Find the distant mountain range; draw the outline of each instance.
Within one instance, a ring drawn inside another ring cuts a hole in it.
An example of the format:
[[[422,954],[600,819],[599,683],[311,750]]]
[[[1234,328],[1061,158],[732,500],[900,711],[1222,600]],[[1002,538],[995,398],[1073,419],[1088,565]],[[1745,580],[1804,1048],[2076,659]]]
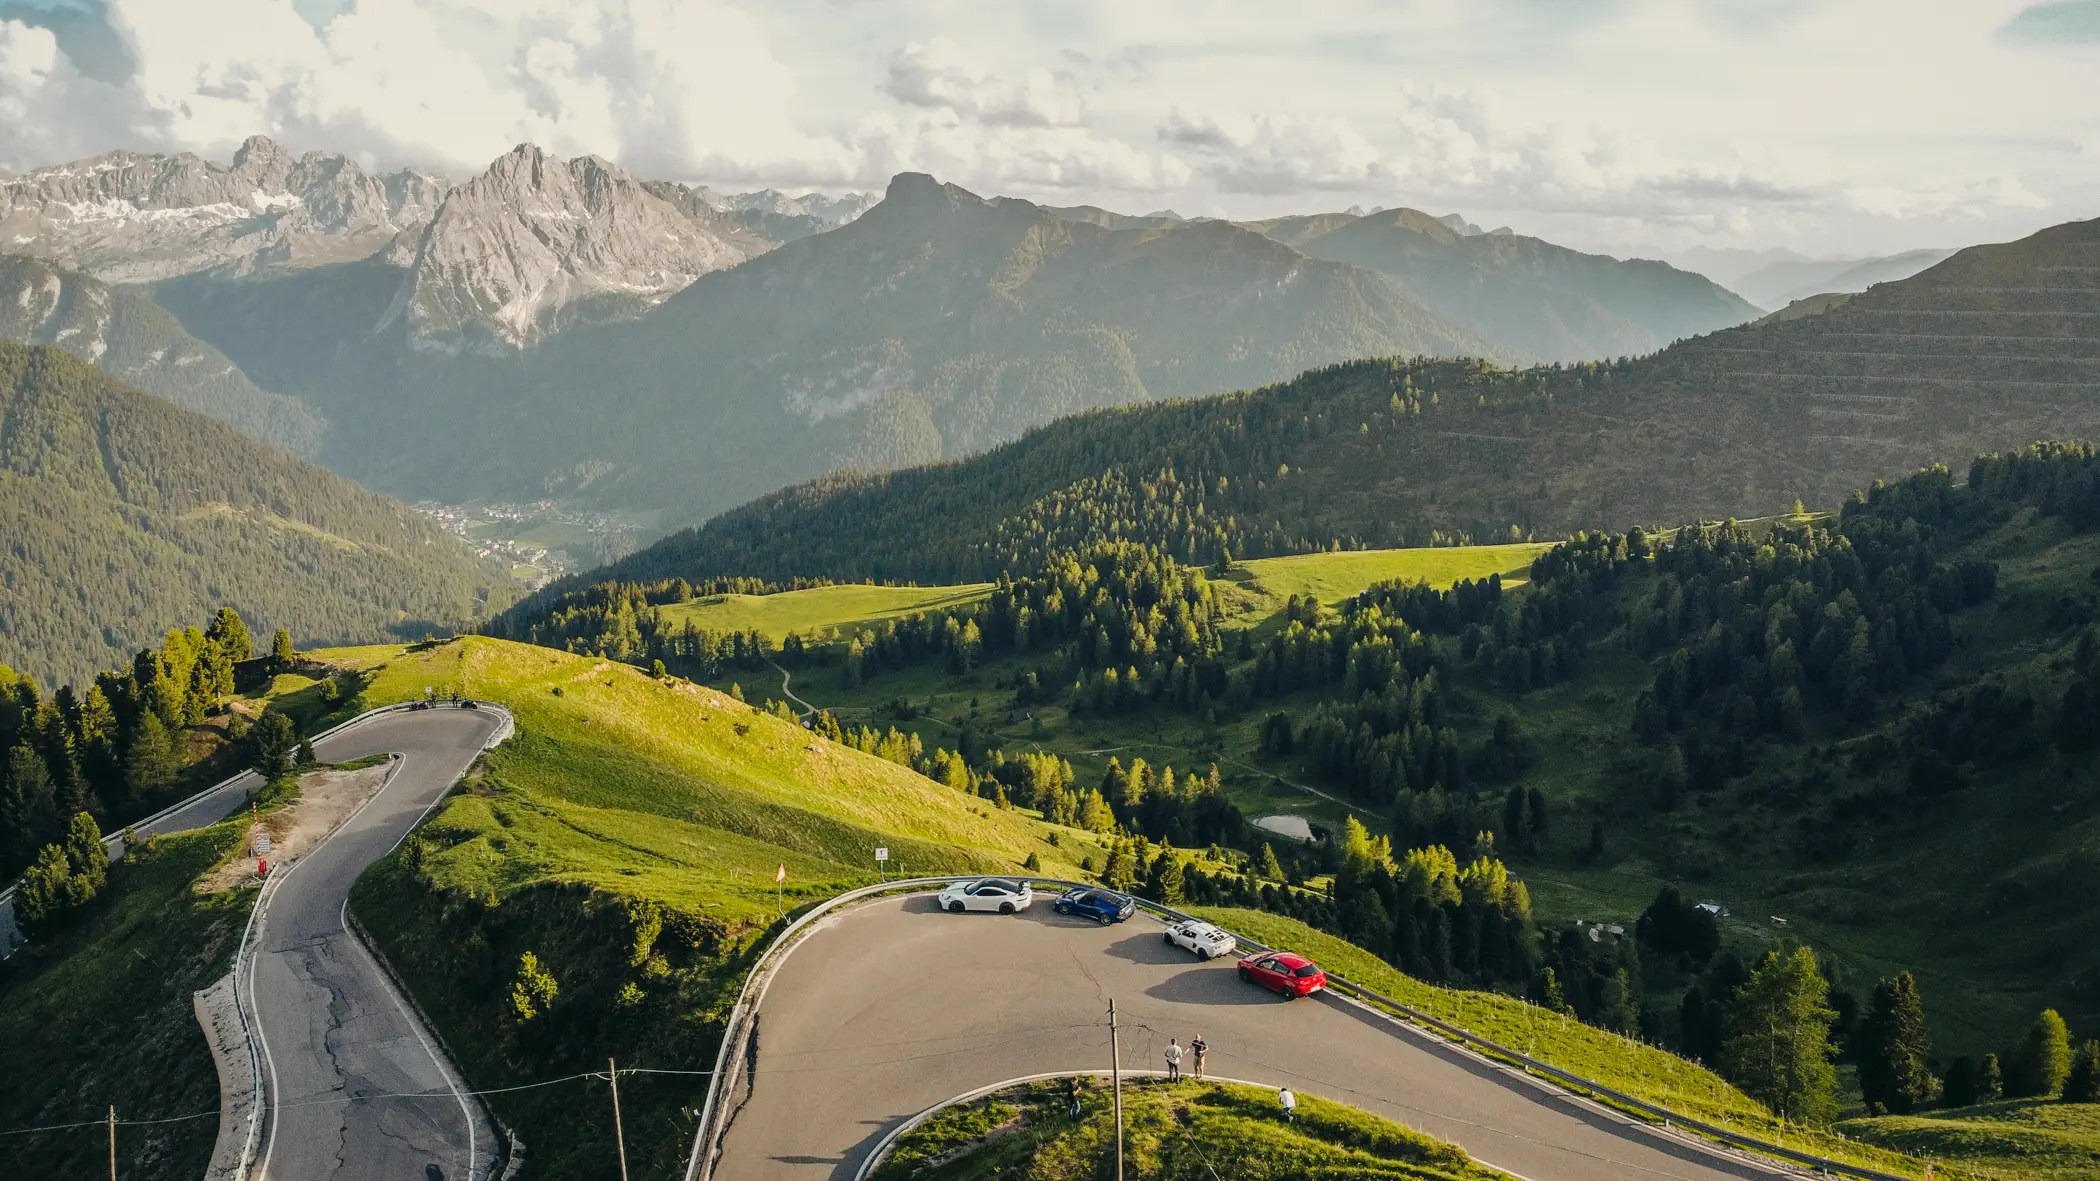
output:
[[[219,605],[234,605],[262,637],[284,625],[301,644],[376,641],[452,629],[507,601],[512,585],[506,571],[483,562],[407,506],[253,441],[219,422],[130,388],[61,349],[0,342],[0,537],[0,661],[49,683],[78,682],[158,641],[167,629],[207,618]]]
[[[301,401],[259,389],[221,352],[189,335],[172,315],[132,289],[110,287],[95,279],[34,258],[0,255],[0,339],[55,345],[145,391],[239,429],[249,436],[296,455],[311,457],[321,451],[327,424],[319,413]]]
[[[1919,273],[1953,255],[1953,249],[1921,249],[1883,257],[1822,260],[1801,259],[1773,261],[1742,276],[1731,286],[1745,298],[1767,309],[1778,310],[1797,300],[1821,294],[1862,292],[1874,284],[1899,280]]]
[[[1764,323],[1707,335],[1631,363],[1501,372],[1474,363],[1371,361],[1334,367],[1263,389],[1159,406],[1118,408],[1064,419],[978,458],[878,475],[837,475],[767,496],[566,585],[730,575],[967,582],[1025,568],[1046,553],[1112,538],[1142,539],[1193,561],[1367,546],[1564,536],[1574,530],[1774,514],[1795,503],[1831,504],[1868,482],[2041,439],[2100,437],[2100,220],[2062,224],[2017,242],[1969,248],[1921,274]]]
[[[260,438],[317,454],[334,468],[401,496],[443,499],[564,497],[691,518],[838,467],[877,469],[969,455],[1064,413],[1256,385],[1350,358],[1398,354],[1568,361],[1651,352],[1675,339],[1746,321],[1758,310],[1703,277],[1653,262],[1625,262],[1406,208],[1238,223],[987,199],[919,175],[898,176],[883,197],[734,193],[638,178],[595,156],[565,161],[524,144],[461,184],[410,171],[375,176],[343,156],[291,154],[257,136],[225,168],[194,157],[116,153],[0,182],[0,233],[10,248],[112,283],[134,284],[256,389],[296,398],[323,428],[255,430]],[[241,424],[255,416],[191,397],[188,404]]]

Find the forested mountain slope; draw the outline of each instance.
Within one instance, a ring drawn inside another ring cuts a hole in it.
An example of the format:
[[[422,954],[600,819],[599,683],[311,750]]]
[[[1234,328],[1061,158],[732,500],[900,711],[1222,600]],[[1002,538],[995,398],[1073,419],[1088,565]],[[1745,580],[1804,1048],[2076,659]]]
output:
[[[780,643],[693,627],[684,585],[596,585],[534,621],[532,639],[753,689],[789,668],[797,696],[901,744],[957,742],[971,771],[997,776],[1012,760],[1045,751],[1071,760],[1082,784],[1098,777],[1118,820],[1182,849],[1215,841],[1257,853],[1265,835],[1177,788],[1163,765],[1222,767],[1222,794],[1253,816],[1280,810],[1337,830],[1348,815],[1391,835],[1395,850],[1432,846],[1507,857],[1539,897],[1547,939],[1490,953],[1485,934],[1448,931],[1390,890],[1374,900],[1341,878],[1324,924],[1417,976],[1528,990],[1535,1000],[1720,1061],[1725,1013],[1755,949],[1778,938],[1808,941],[1853,998],[1900,969],[1916,972],[1943,1059],[2004,1048],[2038,1008],[2058,1007],[2082,1030],[2100,1025],[2100,929],[2084,899],[2098,879],[2100,677],[2100,455],[2085,444],[2044,444],[1864,490],[1837,513],[1573,538],[1535,558],[1520,589],[1491,576],[1450,586],[1391,582],[1242,615],[1249,568],[1197,570],[1141,543],[1093,543],[1008,573],[989,592],[913,617],[822,629]],[[1577,917],[1638,932],[1623,944],[1568,926]],[[1686,899],[1710,898],[1741,916],[1719,927]]]
[[[838,475],[779,492],[671,537],[584,581],[729,576],[981,581],[1048,551],[1116,537],[1140,538],[1193,562],[1346,547],[1563,535],[1581,528],[1764,515],[1801,502],[1835,504],[1863,483],[2039,438],[2100,436],[2100,222],[2075,222],[2009,244],[1974,247],[1905,282],[1882,285],[1821,315],[1727,330],[1634,362],[1508,371],[1475,362],[1369,361],[1336,366],[1252,392],[1077,415],[978,458],[880,475]]]
[[[1308,258],[1264,236],[1218,221],[1115,229],[1067,220],[1028,202],[982,198],[922,175],[906,174],[861,218],[704,276],[634,321],[571,328],[516,356],[450,355],[420,348],[402,319],[389,319],[404,273],[382,256],[349,265],[238,281],[200,275],[160,284],[155,295],[193,331],[224,348],[254,377],[315,403],[336,423],[329,462],[382,489],[440,497],[578,495],[603,504],[670,508],[674,520],[704,515],[841,466],[883,469],[972,453],[1064,413],[1263,383],[1310,366],[1374,354],[1496,355],[1495,345],[1451,324],[1369,271]]]
[[[303,402],[259,389],[219,351],[189,335],[175,318],[148,299],[36,258],[0,255],[0,338],[58,346],[142,390],[232,426],[250,436],[285,451],[309,458],[320,450],[327,423]]]
[[[129,388],[59,349],[0,342],[0,534],[8,539],[0,560],[0,660],[49,683],[81,679],[157,640],[167,629],[229,603],[259,629],[286,628],[300,641],[369,640],[468,623],[509,580],[403,505],[253,441],[220,423]]]
[[[1682,338],[1742,323],[1757,316],[1756,307],[1704,277],[1657,262],[1587,254],[1525,235],[1464,233],[1438,218],[1410,209],[1394,209],[1357,217],[1287,218],[1262,226],[1311,257],[1346,263],[1384,274],[1417,299],[1498,346],[1504,355],[1520,361],[1576,361],[1646,354]]]

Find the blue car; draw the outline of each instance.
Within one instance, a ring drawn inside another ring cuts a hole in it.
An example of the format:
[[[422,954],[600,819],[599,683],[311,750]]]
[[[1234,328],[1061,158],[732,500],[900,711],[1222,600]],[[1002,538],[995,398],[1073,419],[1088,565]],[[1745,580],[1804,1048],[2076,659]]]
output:
[[[1136,906],[1132,898],[1105,889],[1093,888],[1074,888],[1061,895],[1053,907],[1057,913],[1093,919],[1103,925],[1124,921],[1135,912]]]

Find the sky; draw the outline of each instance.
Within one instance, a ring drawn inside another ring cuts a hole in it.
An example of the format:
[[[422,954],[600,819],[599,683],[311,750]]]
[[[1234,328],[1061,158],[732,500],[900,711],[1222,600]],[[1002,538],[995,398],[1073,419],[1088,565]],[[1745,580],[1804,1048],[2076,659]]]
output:
[[[223,161],[248,134],[267,133],[296,151],[343,151],[376,168],[415,166],[461,180],[521,141],[567,155],[594,152],[645,176],[741,188],[879,190],[897,171],[925,171],[978,192],[1057,203],[1235,218],[1402,204],[1617,254],[1784,248],[1824,258],[2009,239],[2061,221],[2100,216],[2100,0],[1055,0],[268,0],[0,0],[0,167],[18,171],[113,150],[193,150]]]

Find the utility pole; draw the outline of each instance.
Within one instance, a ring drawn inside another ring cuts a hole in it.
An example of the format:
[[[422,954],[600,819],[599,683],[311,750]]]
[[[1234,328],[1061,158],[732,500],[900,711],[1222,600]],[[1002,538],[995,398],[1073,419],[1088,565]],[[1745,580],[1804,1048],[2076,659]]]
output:
[[[624,1149],[624,1141],[617,1087],[617,1071],[615,1059],[608,1058],[608,1076],[610,1083],[621,1179],[627,1181],[628,1173]]]
[[[1124,1127],[1120,1077],[1119,1033],[1113,998],[1109,1004],[1109,1022],[1111,1030],[1113,1099],[1115,1123],[1115,1149],[1116,1181],[1124,1181]]]
[[[117,1172],[115,1142],[115,1116],[113,1104],[108,1108],[108,1137],[109,1171],[110,1181],[117,1181]]]

